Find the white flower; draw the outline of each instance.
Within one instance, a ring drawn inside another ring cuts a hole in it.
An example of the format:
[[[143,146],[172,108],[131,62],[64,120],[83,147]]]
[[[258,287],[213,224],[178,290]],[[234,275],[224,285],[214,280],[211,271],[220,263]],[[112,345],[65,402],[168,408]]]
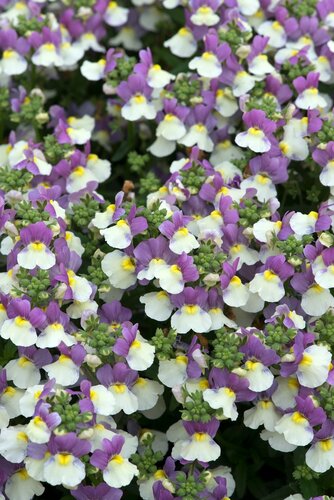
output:
[[[115,288],[126,289],[135,284],[137,279],[135,271],[136,266],[134,258],[130,257],[126,254],[118,250],[116,250],[106,255],[102,260],[101,265],[103,271],[108,277],[110,282]]]
[[[187,304],[189,305],[184,305],[178,310],[174,313],[171,319],[171,327],[179,333],[187,333],[190,329],[197,333],[202,333],[208,331],[211,327],[211,319],[209,314],[205,311],[198,305],[191,305]]]
[[[20,388],[25,389],[40,382],[40,373],[38,368],[29,359],[24,356],[19,357],[21,358],[9,361],[5,367],[7,376],[7,380],[12,380],[16,386]]]
[[[148,342],[137,332],[135,339],[130,346],[128,354],[126,355],[126,359],[128,364],[131,369],[139,371],[145,370],[150,367],[153,363],[154,359],[155,347]]]
[[[113,0],[109,2],[108,6],[104,15],[104,19],[108,25],[115,27],[121,26],[127,22],[129,11],[130,10],[119,6],[117,2]]]
[[[278,433],[279,432],[273,432],[265,430],[263,430],[260,434],[261,439],[265,440],[263,441],[268,441],[270,445],[273,449],[278,451],[287,453],[288,452],[294,451],[297,447],[296,445],[293,445],[287,442],[283,435]]]
[[[188,358],[183,355],[178,355],[175,359],[165,360],[159,361],[158,379],[166,386],[171,388],[175,386],[183,384],[187,378],[187,370]]]
[[[169,141],[176,141],[182,138],[186,133],[186,128],[182,121],[175,115],[170,113],[167,113],[164,118],[159,124],[157,128],[156,133],[157,137],[161,137],[160,136]]]
[[[45,270],[49,269],[54,266],[56,261],[55,256],[47,247],[44,243],[36,241],[28,244],[25,248],[18,253],[17,257],[17,261],[19,266],[29,270],[38,267]]]
[[[295,102],[297,107],[301,109],[310,109],[323,108],[327,106],[326,100],[320,95],[318,90],[315,86],[311,88],[308,88],[299,94]]]
[[[241,71],[237,73],[236,73],[232,86],[233,95],[236,97],[239,97],[248,93],[254,86],[256,81],[254,77],[245,71]]]
[[[109,415],[114,414],[115,406],[115,399],[113,395],[107,388],[102,385],[97,385],[90,388],[90,398],[93,404],[95,410],[97,414],[104,415]]]
[[[197,48],[197,44],[195,39],[190,29],[186,27],[182,27],[174,36],[164,42],[164,47],[169,47],[173,55],[183,58],[187,58],[192,56],[196,52]]]
[[[257,429],[260,425],[264,425],[264,428],[269,431],[274,431],[276,425],[281,416],[281,415],[276,409],[274,405],[271,401],[263,400],[259,400],[253,408],[245,411],[244,416],[244,422],[245,426],[253,429]]]
[[[216,443],[210,435],[204,432],[197,432],[185,440],[176,443],[173,448],[171,454],[174,459],[179,460],[180,458],[192,462],[196,460],[208,462],[216,460],[220,456],[221,452],[220,446]]]
[[[227,288],[223,290],[223,296],[224,302],[228,305],[232,307],[239,307],[244,306],[247,302],[249,298],[249,291],[247,287],[243,284],[238,276],[233,276]]]
[[[81,74],[88,80],[92,81],[96,81],[100,80],[104,77],[106,62],[107,61],[103,58],[96,62],[92,62],[85,60],[81,66],[80,69]]]
[[[119,411],[123,411],[128,415],[134,413],[138,410],[138,398],[129,389],[125,384],[121,383],[116,383],[109,386],[109,390],[113,394],[115,401],[115,406],[113,414],[117,414]]]
[[[36,496],[40,496],[44,493],[45,489],[43,485],[40,482],[29,476],[27,470],[23,468],[12,474],[6,482],[5,491],[6,496],[10,499],[31,500]]]
[[[144,295],[139,298],[141,303],[145,304],[145,314],[149,317],[157,321],[164,321],[168,319],[173,311],[173,307],[170,301],[168,294],[163,291],[158,292],[151,292]]]
[[[0,331],[0,336],[5,339],[10,339],[15,345],[23,347],[28,347],[34,345],[37,339],[37,335],[35,329],[28,320],[22,317],[18,316],[15,318],[6,320],[3,324]]]
[[[284,27],[277,21],[265,21],[260,25],[258,29],[258,33],[263,36],[269,36],[269,42],[268,42],[270,46],[275,48],[279,48],[284,46],[287,40],[287,36],[285,32]]]
[[[326,313],[329,308],[334,307],[334,298],[331,294],[330,290],[321,287],[320,285],[314,284],[302,295],[301,306],[306,313],[311,316],[320,316]]]
[[[28,424],[26,428],[26,433],[30,441],[41,444],[49,442],[49,441],[51,435],[51,431],[47,425],[41,417],[37,416],[32,418]]]
[[[269,151],[271,147],[271,143],[262,130],[256,127],[250,127],[246,132],[242,132],[238,133],[235,139],[236,143],[241,147],[250,149],[255,152],[259,153],[263,153]]]
[[[290,413],[282,416],[282,417],[276,425],[275,427],[275,431],[284,435],[285,440],[289,443],[293,445],[300,446],[304,446],[308,444],[312,441],[313,437],[313,431],[307,419],[299,412],[295,411],[294,413]]]
[[[57,383],[65,386],[70,386],[74,384],[78,381],[79,377],[79,367],[74,363],[70,357],[65,355],[61,354],[58,359],[58,360],[50,364],[44,366],[43,368],[47,373],[50,379],[55,378]]]
[[[45,67],[58,66],[62,65],[63,61],[56,47],[53,43],[49,42],[41,45],[32,56],[32,62],[36,65]]]
[[[218,23],[220,19],[218,15],[213,11],[211,7],[206,5],[202,5],[191,15],[190,19],[193,24],[197,26],[213,26]]]
[[[312,234],[315,230],[315,225],[317,221],[319,216],[317,212],[312,211],[308,214],[304,214],[297,212],[293,214],[290,220],[290,225],[295,234],[302,236],[308,234]]]
[[[261,392],[269,389],[272,385],[274,380],[274,376],[268,367],[264,366],[261,362],[257,361],[252,361],[248,360],[245,364],[245,368],[247,372],[245,376],[249,382],[249,389],[255,392]]]
[[[0,439],[0,452],[4,458],[10,462],[14,463],[18,463],[22,462],[26,455],[27,448],[29,439],[26,433],[26,426],[20,425],[16,425],[1,430]]]
[[[128,485],[132,480],[134,476],[138,475],[138,470],[136,466],[131,463],[127,459],[120,455],[116,455],[112,457],[103,473],[103,478],[106,483],[112,487],[117,488]]]
[[[68,453],[58,453],[47,460],[44,466],[44,471],[45,481],[53,486],[62,484],[64,486],[73,488],[81,483],[85,476],[85,466],[78,458],[67,452]]]
[[[199,75],[204,77],[211,78],[215,78],[219,76],[222,72],[222,65],[215,54],[211,52],[204,52],[200,57],[196,57],[189,62],[189,68],[192,70],[196,70]]]
[[[150,87],[156,89],[161,89],[168,85],[171,81],[175,79],[175,76],[168,72],[164,70],[157,64],[151,66],[148,72],[147,77],[147,82]]]
[[[290,408],[292,408],[296,405],[295,398],[298,394],[299,390],[299,384],[297,379],[294,375],[290,377],[276,377],[277,387],[273,393],[271,398],[275,405],[283,410]]]
[[[139,377],[136,382],[132,388],[132,392],[137,396],[138,400],[138,411],[148,410],[155,407],[158,401],[159,397],[163,394],[164,390],[163,386],[157,382],[145,378]]]
[[[306,348],[304,351],[302,359],[298,365],[298,368],[296,374],[299,382],[302,386],[313,388],[318,387],[324,383],[327,379],[330,367],[332,357],[330,352],[324,345],[313,345]]]
[[[238,414],[237,408],[235,403],[236,395],[234,391],[227,387],[222,387],[217,389],[208,389],[204,390],[203,395],[203,399],[209,404],[211,408],[216,409],[222,409],[225,417],[229,418],[233,421],[237,420]]]
[[[121,112],[123,118],[130,121],[135,121],[145,117],[148,120],[154,119],[156,116],[156,111],[153,103],[147,100],[147,98],[142,94],[138,94],[130,98],[130,100],[123,105]]]
[[[265,301],[270,302],[277,302],[283,297],[285,292],[283,284],[280,279],[279,276],[274,273],[268,269],[262,273],[256,273],[254,278],[250,283],[250,291],[254,293],[258,293],[261,298]]]
[[[305,461],[308,466],[314,471],[319,473],[323,473],[332,467],[334,467],[334,442],[333,438],[330,438],[318,441],[312,445],[306,453],[305,457]]]
[[[3,72],[4,73],[9,76],[15,75],[19,75],[25,72],[28,66],[28,64],[24,57],[14,50],[12,49],[8,49],[3,51],[3,57],[0,63],[0,67]]]

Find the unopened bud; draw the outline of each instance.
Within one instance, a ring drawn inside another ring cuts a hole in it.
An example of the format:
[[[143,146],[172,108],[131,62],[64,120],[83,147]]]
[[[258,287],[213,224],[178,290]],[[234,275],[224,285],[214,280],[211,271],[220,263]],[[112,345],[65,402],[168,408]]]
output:
[[[101,365],[102,363],[101,359],[96,355],[91,354],[87,354],[84,359],[88,366],[92,368],[95,368]]]
[[[38,113],[35,118],[38,123],[40,124],[44,124],[48,122],[49,120],[49,116],[47,112],[40,112],[42,113]]]
[[[238,58],[244,59],[250,54],[251,48],[249,45],[242,45],[237,49],[236,54]]]
[[[327,232],[322,232],[319,238],[320,243],[324,246],[328,248],[332,246],[333,246],[334,240],[334,236]]]

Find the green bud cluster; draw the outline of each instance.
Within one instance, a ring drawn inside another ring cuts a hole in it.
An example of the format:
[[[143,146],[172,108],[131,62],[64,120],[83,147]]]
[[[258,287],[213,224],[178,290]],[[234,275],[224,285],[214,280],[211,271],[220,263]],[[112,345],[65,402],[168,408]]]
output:
[[[233,164],[242,171],[244,171],[248,166],[250,160],[254,155],[254,153],[249,149],[245,149],[245,151],[243,151],[243,157],[239,159],[235,159],[233,160]]]
[[[217,411],[211,408],[209,404],[203,400],[203,395],[201,391],[197,391],[189,393],[184,389],[186,400],[183,404],[183,409],[181,413],[182,420],[186,421],[190,421],[207,423],[216,415]]]
[[[333,420],[334,418],[334,387],[329,384],[325,383],[318,389],[319,393],[319,397],[321,405],[321,407],[325,410],[328,417],[329,418]]]
[[[99,203],[87,194],[85,197],[81,198],[81,203],[73,205],[73,214],[72,219],[74,223],[77,227],[86,229],[89,224],[97,211],[98,211],[99,207]]]
[[[177,497],[181,497],[184,500],[198,500],[200,497],[200,493],[206,488],[205,477],[206,476],[205,472],[196,477],[190,474],[189,473],[187,477],[184,473],[181,472],[177,474],[176,479],[178,483],[178,488],[177,486],[176,493]]]
[[[275,239],[275,245],[286,257],[288,261],[294,259],[302,257],[305,245],[310,244],[313,240],[312,235],[304,235],[301,240],[297,240],[295,236],[289,235],[287,239],[283,241]]]
[[[16,276],[18,283],[18,288],[22,295],[28,295],[31,299],[32,305],[42,307],[48,304],[50,300],[50,279],[48,270],[38,269],[34,276],[26,269],[20,268]]]
[[[333,350],[334,346],[334,315],[329,311],[324,314],[316,321],[315,328],[315,332],[318,336],[320,342],[327,343]]]
[[[321,475],[309,468],[306,464],[301,464],[303,465],[297,465],[295,469],[292,474],[294,479],[297,480],[302,480],[300,479],[306,480],[310,480],[318,478]]]
[[[70,144],[60,144],[57,140],[53,135],[46,135],[44,139],[44,153],[46,158],[49,163],[55,164],[66,157],[67,154],[71,151],[72,147]]]
[[[156,191],[160,188],[161,185],[161,181],[156,176],[153,172],[149,172],[147,175],[140,179],[139,184],[140,184],[139,189],[139,195],[143,197],[145,197],[149,194]]]
[[[244,202],[244,207],[240,207],[239,205],[235,205],[239,212],[240,219],[239,222],[241,226],[247,227],[251,227],[259,220],[263,217],[269,216],[268,215],[269,210],[265,202],[261,208],[251,199],[245,199]]]
[[[48,221],[50,218],[50,214],[44,210],[46,202],[41,203],[39,202],[36,207],[33,207],[31,202],[23,200],[16,207],[17,217],[23,221],[23,225],[34,223],[41,221]]]
[[[329,121],[330,120],[327,120],[323,121],[321,130],[317,133],[318,140],[322,143],[327,143],[333,140],[334,134],[334,123]]]
[[[167,215],[167,209],[158,210],[158,203],[153,206],[153,207],[149,209],[145,209],[141,211],[141,216],[145,217],[147,221],[148,225],[148,230],[151,237],[155,237],[159,236],[160,232],[158,228],[166,219]]]
[[[12,170],[7,167],[0,167],[0,188],[6,192],[13,190],[21,191],[22,192],[26,192],[29,188],[29,184],[33,177],[33,175],[25,169],[19,170]]]
[[[154,439],[154,435],[147,433],[148,435],[145,439],[141,441],[141,446],[145,449],[140,453],[136,453],[131,456],[131,461],[138,467],[139,473],[139,479],[143,480],[147,479],[158,470],[156,464],[162,460],[164,455],[161,451],[153,452],[152,446]]]
[[[63,393],[62,394],[55,396],[51,402],[52,410],[58,413],[61,419],[61,423],[57,429],[61,432],[75,432],[80,425],[89,422],[92,418],[92,414],[89,412],[85,412],[81,413],[79,403],[71,403],[69,394]]]
[[[46,118],[44,122],[49,120],[48,116],[43,107],[43,101],[41,96],[36,94],[32,94],[31,96],[26,98],[24,102],[22,103],[19,111],[15,112],[10,115],[10,120],[15,123],[23,123],[31,125],[35,128],[41,128],[43,125],[39,119],[37,119],[38,115],[45,115]]]
[[[281,322],[276,324],[267,324],[266,329],[265,344],[272,349],[276,351],[278,355],[282,356],[287,352],[289,344],[295,337],[297,333],[297,330],[292,328],[286,328]]]
[[[75,0],[73,1],[74,7],[78,8],[85,7],[92,7],[95,5],[96,1],[97,0]]]
[[[128,79],[129,75],[133,72],[133,68],[136,63],[136,58],[132,57],[122,57],[116,59],[116,67],[112,71],[108,73],[107,78],[107,84],[113,87],[117,87],[119,84],[121,82]]]
[[[236,22],[232,22],[228,24],[226,29],[219,29],[219,38],[221,42],[227,42],[230,46],[233,52],[234,52],[242,45],[246,43],[252,36],[250,32],[246,31],[241,31],[239,27],[237,26]]]
[[[173,90],[177,99],[179,103],[185,106],[190,106],[193,98],[200,95],[200,82],[197,80],[191,80],[186,76],[182,75],[181,77],[176,79]]]
[[[0,111],[4,113],[4,112],[8,112],[10,108],[9,97],[9,89],[6,87],[1,87],[0,90]]]
[[[144,172],[144,170],[148,163],[150,159],[150,158],[149,154],[140,154],[135,151],[132,151],[128,154],[127,159],[130,169],[130,171],[137,174],[138,175],[142,175]]]
[[[213,366],[221,369],[226,368],[229,370],[239,367],[241,363],[243,358],[243,354],[239,352],[241,341],[239,337],[233,333],[230,333],[224,328],[215,331],[216,338],[212,341],[213,351],[211,355],[211,360]]]
[[[20,36],[30,35],[33,32],[41,32],[43,27],[47,26],[48,22],[47,18],[44,19],[40,17],[33,17],[29,18],[23,15],[18,16],[17,24],[15,24],[15,29]]]
[[[299,19],[303,17],[304,16],[309,16],[309,17],[313,16],[316,12],[316,8],[318,1],[316,0],[303,0],[299,1],[293,0],[287,0],[286,5],[285,5],[291,16],[295,17]]]
[[[94,256],[91,258],[91,262],[89,266],[87,268],[87,275],[83,275],[90,281],[99,287],[101,284],[107,280],[107,276],[103,271],[101,267],[102,256],[98,255],[99,256]]]
[[[304,60],[300,58],[297,63],[293,64],[287,61],[283,63],[282,68],[282,73],[287,75],[289,82],[291,82],[296,78],[300,76],[306,76],[311,72],[315,70],[315,68],[313,64],[306,64]]]
[[[188,189],[192,195],[196,195],[204,183],[205,179],[205,171],[202,166],[197,164],[193,164],[191,168],[187,169],[182,169],[180,172],[180,177],[181,175],[183,185]]]
[[[259,109],[263,110],[266,114],[267,118],[273,120],[278,120],[281,116],[280,112],[277,109],[277,102],[274,97],[275,96],[269,95],[262,95],[260,96],[252,96],[246,104],[247,110],[248,111],[255,109]]]
[[[168,360],[173,357],[174,351],[173,346],[175,342],[177,335],[175,331],[171,329],[168,333],[164,332],[162,329],[158,328],[155,334],[151,339],[151,343],[155,346],[155,354],[158,360]]]
[[[114,344],[116,339],[120,334],[120,330],[119,328],[112,331],[107,323],[99,322],[99,318],[92,316],[87,319],[85,326],[85,330],[80,331],[80,337],[92,348],[96,351],[96,354],[101,358],[109,357],[112,353],[112,348]]]
[[[214,242],[208,240],[202,242],[193,257],[196,266],[200,275],[206,275],[210,273],[217,273],[221,272],[222,263],[226,260],[226,256],[220,252],[215,253],[216,246]]]

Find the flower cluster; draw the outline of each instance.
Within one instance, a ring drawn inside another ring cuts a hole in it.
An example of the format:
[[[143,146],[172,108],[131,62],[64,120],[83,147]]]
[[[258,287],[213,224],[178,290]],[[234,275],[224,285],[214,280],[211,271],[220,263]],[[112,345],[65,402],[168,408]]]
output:
[[[333,499],[334,433],[334,121],[332,87],[334,80],[334,1],[330,0],[115,0],[0,0],[0,499],[25,500],[51,495],[81,500],[133,498],[146,500],[309,499]]]

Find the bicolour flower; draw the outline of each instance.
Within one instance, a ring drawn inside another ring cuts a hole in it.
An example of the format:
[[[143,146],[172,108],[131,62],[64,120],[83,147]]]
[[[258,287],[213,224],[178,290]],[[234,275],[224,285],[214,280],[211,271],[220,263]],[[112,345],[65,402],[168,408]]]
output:
[[[334,467],[334,433],[333,422],[330,420],[326,420],[321,427],[321,429],[315,433],[314,439],[311,446],[306,452],[305,459],[306,464],[314,471],[322,474],[332,467]]]
[[[295,373],[299,383],[305,387],[313,388],[321,386],[327,379],[329,374],[331,361],[332,357],[331,353],[326,346],[316,344],[306,346],[312,342],[312,336],[306,335],[300,332],[296,337],[293,347],[294,360],[290,362],[283,363],[281,367],[281,375],[285,376],[289,376]]]
[[[187,461],[192,462],[195,460],[206,463],[216,460],[220,455],[220,447],[213,439],[219,428],[219,421],[214,419],[207,423],[186,421],[183,421],[183,425],[188,435],[187,438],[176,442],[172,450],[172,457],[177,460],[181,459]]]
[[[159,227],[160,232],[169,239],[169,247],[174,253],[179,254],[186,253],[190,253],[190,251],[199,247],[199,244],[194,235],[188,230],[187,225],[191,219],[188,217],[183,216],[182,211],[177,211],[173,213],[172,220],[167,220],[162,223]]]
[[[80,374],[80,368],[86,355],[86,351],[81,344],[76,345],[69,349],[65,344],[61,344],[57,347],[61,354],[53,362],[43,367],[50,379],[55,379],[57,383],[66,386],[72,386],[78,381]]]
[[[196,26],[206,26],[210,27],[215,25],[219,22],[220,18],[216,11],[220,4],[218,0],[193,0],[191,3],[191,9],[193,13],[190,17],[191,22]]]
[[[209,379],[210,388],[204,390],[203,395],[203,399],[214,409],[222,409],[225,417],[235,421],[238,416],[237,408],[235,402],[242,401],[251,400],[256,396],[248,388],[248,380],[240,377],[236,374],[230,373],[226,370],[221,370],[217,368],[213,368],[210,372]]]
[[[304,446],[312,442],[314,435],[313,427],[318,425],[324,423],[326,419],[326,415],[324,411],[321,407],[316,407],[313,402],[311,397],[303,398],[297,395],[296,400],[296,407],[294,411],[284,414],[275,426],[275,431],[284,435],[285,440],[292,445],[300,446]]]
[[[205,332],[209,330],[212,324],[210,316],[204,308],[206,306],[207,298],[207,292],[202,288],[194,288],[186,287],[180,294],[174,295],[171,298],[172,304],[179,309],[173,314],[171,321],[171,326],[179,333],[184,334],[191,330],[197,333]]]
[[[43,269],[50,269],[56,264],[56,258],[53,252],[48,248],[50,245],[53,238],[53,233],[46,225],[44,222],[37,222],[22,229],[20,235],[20,240],[25,247],[25,248],[18,253],[17,258],[18,264],[25,269],[33,269],[36,267]]]
[[[247,302],[249,298],[249,292],[247,287],[243,284],[241,280],[236,274],[238,266],[238,259],[231,264],[227,262],[223,263],[223,272],[220,279],[222,289],[222,293],[224,301],[227,305],[234,307],[239,307],[244,306]]]
[[[8,362],[5,367],[8,380],[12,380],[17,388],[25,389],[32,385],[38,384],[41,379],[40,369],[52,361],[52,357],[48,350],[44,349],[37,349],[33,346],[19,349],[19,355],[18,359],[13,359]]]
[[[204,40],[205,51],[201,57],[196,57],[189,62],[189,68],[197,71],[200,76],[210,78],[216,78],[223,72],[222,63],[230,56],[231,50],[227,43],[220,44],[217,34],[213,33],[211,34],[207,34]]]
[[[153,59],[151,50],[149,48],[139,52],[140,62],[134,66],[134,71],[137,73],[142,75],[146,77],[149,87],[156,89],[161,89],[167,85],[173,80],[176,79],[174,75],[162,69],[159,64],[153,64]]]
[[[45,320],[45,315],[42,310],[36,307],[32,309],[30,302],[26,299],[13,299],[9,304],[7,308],[7,313],[8,319],[4,321],[0,331],[0,336],[5,339],[10,339],[15,345],[23,347],[28,347],[35,344],[37,340],[37,334],[36,330],[41,328]]]
[[[122,107],[121,114],[126,120],[135,121],[145,117],[148,120],[156,118],[156,111],[153,104],[150,100],[152,90],[150,88],[147,84],[145,78],[140,74],[130,75],[126,83],[124,80],[117,88],[117,94],[126,102]]]
[[[258,293],[262,299],[268,302],[278,302],[284,295],[284,282],[294,274],[293,267],[287,263],[283,255],[273,257],[269,257],[262,269],[262,271],[258,272],[250,283],[250,291],[254,293]]]
[[[122,289],[126,289],[135,284],[137,280],[137,277],[135,272],[136,266],[136,262],[134,258],[126,253],[119,250],[115,250],[105,255],[101,263],[102,270],[108,277],[111,284],[116,288]]]
[[[191,31],[192,30],[185,26],[178,30],[178,32],[169,39],[164,42],[164,47],[170,48],[171,52],[175,55],[182,58],[187,58],[192,56],[196,52],[197,48],[197,44],[196,39]]]
[[[272,134],[276,129],[276,123],[266,118],[265,112],[261,110],[252,110],[244,114],[243,119],[244,122],[247,127],[247,131],[237,134],[236,139],[236,143],[241,147],[247,147],[257,153],[263,153],[269,151],[271,148],[271,138]]]
[[[83,440],[78,438],[75,433],[70,432],[62,436],[55,436],[50,440],[49,449],[51,455],[46,461],[44,465],[44,475],[45,481],[54,486],[62,484],[68,488],[78,486],[85,477],[85,465],[80,459],[80,457],[87,454],[90,450],[90,444],[88,440]]]
[[[134,476],[138,474],[138,468],[130,462],[129,463],[128,456],[121,452],[125,441],[124,437],[117,435],[110,440],[106,439],[103,440],[102,445],[103,449],[94,451],[94,452],[90,459],[91,464],[102,471],[104,481],[110,486],[116,488],[128,485],[132,480]]]
[[[244,367],[246,371],[245,376],[249,383],[249,390],[256,392],[260,392],[268,390],[272,385],[274,381],[274,377],[269,367],[279,361],[279,357],[274,350],[265,347],[258,337],[254,335],[250,335],[245,344],[239,350],[245,354],[245,360]]]
[[[115,414],[122,410],[128,415],[138,411],[138,400],[134,393],[131,390],[138,378],[138,373],[132,369],[128,368],[126,364],[119,362],[112,367],[109,365],[105,365],[97,370],[97,377],[103,386],[107,387],[110,392],[114,395],[115,403],[114,414]]]
[[[33,417],[28,424],[26,428],[26,433],[28,437],[31,442],[40,444],[44,443],[48,443],[51,436],[52,432],[61,422],[61,418],[57,412],[50,412],[51,405],[42,402],[36,406],[36,409]]]
[[[133,237],[143,232],[147,229],[148,225],[146,220],[143,216],[136,217],[137,210],[135,204],[131,208],[129,213],[126,218],[120,219],[112,226],[107,228],[100,231],[104,237],[109,246],[119,249],[123,249],[127,248],[131,245]]]
[[[123,324],[122,329],[122,336],[117,339],[113,349],[116,354],[125,358],[130,368],[134,370],[145,370],[151,366],[154,360],[155,348],[140,335],[138,328],[138,324],[133,325],[129,322]]]
[[[319,93],[318,87],[319,77],[319,73],[311,72],[306,77],[300,76],[293,80],[293,84],[298,94],[298,96],[295,102],[297,107],[301,109],[310,109],[321,108],[326,107],[326,100]]]

